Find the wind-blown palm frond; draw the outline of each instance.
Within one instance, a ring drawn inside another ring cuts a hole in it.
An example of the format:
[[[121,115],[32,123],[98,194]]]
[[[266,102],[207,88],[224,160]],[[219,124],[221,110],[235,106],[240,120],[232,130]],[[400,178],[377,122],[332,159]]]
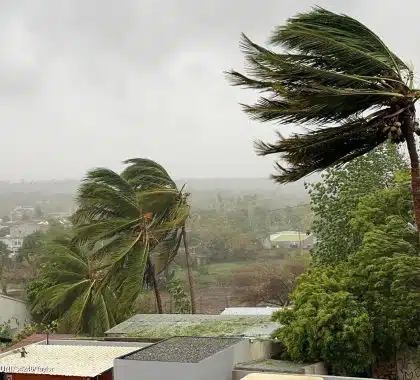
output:
[[[153,160],[140,158],[132,158],[123,162],[128,165],[121,174],[122,179],[123,178],[138,190],[146,190],[160,188],[169,188],[176,189],[177,187],[175,183],[171,178],[166,170],[159,164]]]
[[[385,46],[379,37],[361,23],[348,16],[336,14],[321,8],[316,8],[310,12],[300,14],[288,20],[285,25],[275,29],[269,40],[272,47],[280,47],[283,51],[279,52],[259,46],[243,34],[241,44],[247,65],[247,76],[236,71],[227,72],[228,78],[233,85],[259,90],[263,94],[254,105],[243,105],[245,111],[254,119],[262,121],[276,121],[281,124],[296,123],[303,126],[307,124],[321,128],[317,130],[311,129],[307,136],[303,134],[293,135],[289,138],[280,138],[276,144],[257,143],[258,153],[263,155],[276,153],[283,157],[290,168],[277,164],[280,173],[272,177],[280,183],[296,180],[315,171],[346,162],[373,149],[388,138],[389,130],[385,128],[388,124],[403,123],[403,114],[420,96],[420,92],[411,88],[413,75],[408,66]],[[403,142],[401,138],[393,138],[394,142]]]
[[[75,224],[76,240],[94,246],[93,257],[102,262],[105,274],[102,280],[102,286],[111,288],[133,302],[142,290],[144,283],[148,283],[151,275],[156,283],[154,276],[165,268],[173,259],[180,245],[180,236],[175,232],[183,227],[189,214],[189,206],[186,200],[186,195],[179,191],[175,183],[164,168],[152,160],[138,158],[125,161],[128,165],[120,175],[110,170],[101,168],[90,171],[80,187],[76,201],[78,208],[73,217]]]
[[[69,241],[65,243],[51,242],[46,247],[48,263],[44,268],[42,274],[46,280],[53,285],[39,293],[32,307],[32,312],[40,312],[45,306],[52,313],[57,313],[61,315],[60,320],[71,332],[80,333],[101,334],[115,324],[115,309],[117,301],[114,293],[107,287],[101,286],[101,273],[98,269],[97,264],[83,246],[78,246]]]
[[[353,120],[349,120],[338,127],[332,127],[319,129],[300,134],[295,134],[285,139],[278,133],[279,139],[275,144],[269,144],[261,142],[256,143],[257,154],[266,155],[273,153],[283,153],[283,158],[290,164],[291,168],[286,168],[277,163],[278,171],[282,173],[279,177],[273,174],[272,178],[281,182],[286,175],[289,181],[295,181],[315,171],[324,169],[334,166],[342,165],[357,157],[361,156],[372,150],[372,146],[376,146],[382,143],[386,140],[387,136],[382,133],[382,122],[381,118],[375,118],[369,121],[363,118],[357,118]]]

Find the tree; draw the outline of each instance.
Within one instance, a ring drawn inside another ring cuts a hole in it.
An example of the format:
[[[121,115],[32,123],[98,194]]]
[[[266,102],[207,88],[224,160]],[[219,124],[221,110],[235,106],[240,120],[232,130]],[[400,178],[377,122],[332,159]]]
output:
[[[177,189],[175,184],[160,165],[150,160],[134,159],[125,162],[128,166],[120,175],[108,169],[102,168],[91,170],[80,187],[77,199],[78,208],[73,217],[77,239],[95,246],[95,256],[106,264],[106,273],[103,282],[116,285],[116,290],[129,303],[133,303],[141,293],[144,284],[151,284],[154,290],[159,313],[163,312],[162,304],[156,276],[172,261],[178,251],[183,236],[182,229],[189,212],[186,195]]]
[[[189,193],[183,192],[184,186],[178,191],[177,185],[162,166],[156,162],[148,159],[136,158],[124,161],[130,165],[123,171],[122,176],[138,191],[150,191],[160,193],[164,196],[159,201],[164,206],[162,214],[167,228],[169,227],[169,232],[167,236],[160,245],[157,245],[158,259],[165,264],[159,271],[163,271],[176,256],[182,239],[185,256],[189,286],[191,306],[191,313],[196,314],[196,305],[194,280],[191,268],[191,262],[187,236],[186,225],[190,210],[190,206],[188,200]]]
[[[227,73],[233,85],[256,89],[265,93],[254,105],[244,105],[245,111],[254,119],[265,122],[274,121],[284,124],[310,125],[305,131],[284,138],[280,133],[276,143],[257,143],[257,152],[261,155],[280,154],[289,167],[277,163],[278,173],[272,177],[279,183],[295,181],[311,173],[344,164],[371,151],[388,140],[398,144],[405,142],[408,150],[411,164],[412,192],[416,225],[420,229],[420,167],[414,134],[420,133],[415,117],[415,103],[420,97],[420,91],[413,88],[414,76],[411,68],[386,47],[380,38],[365,26],[349,16],[336,14],[321,8],[315,8],[309,12],[299,14],[289,19],[285,25],[275,29],[270,38],[272,48],[279,46],[286,51],[279,53],[254,43],[244,35],[241,43],[249,69],[249,77],[233,70]]]
[[[396,182],[395,175],[401,171],[406,171],[407,165],[403,158],[398,152],[395,146],[388,144],[374,150],[363,156],[355,159],[343,167],[329,169],[323,174],[320,182],[306,185],[309,192],[314,218],[312,229],[317,238],[317,245],[312,254],[316,264],[332,264],[345,259],[359,248],[362,242],[364,231],[352,227],[351,222],[353,213],[361,198],[367,195],[372,196],[364,201],[368,204],[380,205],[384,208],[392,206],[380,203],[386,200],[382,197],[374,201],[376,191],[390,187]],[[392,187],[393,192],[398,191]]]
[[[37,283],[40,284],[40,280],[44,281],[43,286],[38,287],[34,298],[29,298],[31,311],[36,315],[46,312],[42,321],[48,325],[58,318],[60,323],[66,331],[73,333],[88,333],[93,336],[100,335],[116,324],[116,316],[119,303],[114,291],[103,284],[102,280],[104,273],[101,262],[96,261],[89,251],[89,247],[73,242],[68,239],[61,239],[48,243],[45,254],[47,261],[41,270]]]
[[[7,289],[8,281],[10,280],[11,272],[11,263],[12,261],[10,257],[10,252],[7,247],[5,243],[1,242],[0,243],[0,290],[2,293],[7,295]]]
[[[346,261],[342,261],[328,267],[322,266],[314,267],[301,277],[292,298],[294,305],[293,309],[276,313],[273,317],[285,326],[275,334],[286,346],[289,353],[294,360],[323,360],[329,365],[332,372],[337,375],[352,375],[369,374],[375,362],[390,361],[396,354],[410,347],[417,347],[420,337],[420,327],[418,323],[420,316],[420,258],[417,252],[417,235],[407,222],[408,218],[407,214],[412,205],[406,182],[403,175],[394,186],[373,192],[362,198],[355,210],[351,224],[364,233],[362,243],[358,250],[349,255]]]
[[[36,205],[35,210],[35,218],[40,219],[44,217],[44,213],[40,205]]]

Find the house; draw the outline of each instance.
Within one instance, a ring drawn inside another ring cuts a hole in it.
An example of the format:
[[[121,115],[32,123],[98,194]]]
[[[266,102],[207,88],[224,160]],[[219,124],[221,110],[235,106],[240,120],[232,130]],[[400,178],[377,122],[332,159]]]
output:
[[[248,360],[248,341],[236,338],[192,337],[174,337],[116,359],[114,363],[114,380],[137,380],[141,378],[147,379],[206,380],[218,379],[223,380],[232,379],[232,370],[237,363]]]
[[[12,255],[16,254],[22,246],[24,238],[38,231],[46,231],[49,227],[49,223],[46,221],[42,221],[40,222],[22,222],[14,223],[10,225],[10,234],[0,238],[0,241],[5,244]]]
[[[25,324],[31,320],[31,316],[24,301],[1,294],[0,295],[0,324],[10,322],[11,332],[13,334],[23,329]]]
[[[28,345],[42,342],[46,341],[46,334],[33,334],[27,337],[26,337],[17,343],[13,344],[14,345],[4,347],[0,352],[1,353],[18,349]],[[73,335],[69,334],[50,334],[49,336],[49,340],[53,341],[64,340],[71,340],[77,338]]]
[[[315,239],[313,235],[298,231],[282,231],[271,235],[265,240],[263,244],[265,248],[271,249],[276,248],[298,248],[309,249],[313,247],[315,243]]]
[[[10,350],[0,355],[0,375],[4,373],[4,379],[11,380],[84,380],[92,379],[99,380],[111,380],[113,377],[113,371],[114,359],[138,350],[148,345],[120,342],[116,343],[110,342],[82,340],[60,340],[56,341],[50,340],[48,344],[44,341],[28,345],[14,350]]]
[[[229,308],[225,308],[220,314],[221,315],[237,315],[241,316],[252,315],[256,316],[263,315],[271,316],[274,312],[281,310],[281,308],[267,307],[233,307]]]

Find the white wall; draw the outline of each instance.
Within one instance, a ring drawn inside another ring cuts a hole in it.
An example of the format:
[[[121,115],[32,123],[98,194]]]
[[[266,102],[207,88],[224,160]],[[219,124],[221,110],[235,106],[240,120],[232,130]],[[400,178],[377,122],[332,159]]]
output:
[[[26,306],[25,302],[17,299],[0,294],[0,324],[7,322],[9,320],[11,320],[11,326],[13,330],[19,331],[24,328],[25,322],[30,322],[30,314]]]
[[[217,353],[216,354],[197,363],[162,362],[152,361],[143,361],[119,359],[114,359],[113,380],[137,380],[141,378],[143,380],[232,380],[232,370],[237,363],[246,361],[249,357],[249,342],[244,340]]]

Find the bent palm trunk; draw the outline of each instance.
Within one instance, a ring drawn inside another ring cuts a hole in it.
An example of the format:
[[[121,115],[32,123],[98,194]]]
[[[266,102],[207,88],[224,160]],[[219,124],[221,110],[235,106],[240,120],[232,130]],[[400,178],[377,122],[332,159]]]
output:
[[[420,228],[420,169],[418,152],[417,152],[415,139],[414,134],[414,121],[415,111],[414,106],[404,112],[403,119],[402,127],[404,134],[406,138],[406,143],[410,159],[411,173],[411,181],[413,201],[413,208],[414,216],[418,233]],[[419,237],[420,240],[420,234]]]
[[[187,269],[190,292],[191,308],[191,313],[194,314],[196,313],[195,292],[194,281],[191,268],[190,257],[188,245],[186,238],[186,236],[185,225],[182,230],[182,235],[185,252]]]
[[[159,314],[163,314],[163,310],[161,297],[160,292],[158,286],[155,270],[153,265],[149,256],[147,260],[148,271],[149,273],[153,288],[154,291],[157,308],[157,310]]]

